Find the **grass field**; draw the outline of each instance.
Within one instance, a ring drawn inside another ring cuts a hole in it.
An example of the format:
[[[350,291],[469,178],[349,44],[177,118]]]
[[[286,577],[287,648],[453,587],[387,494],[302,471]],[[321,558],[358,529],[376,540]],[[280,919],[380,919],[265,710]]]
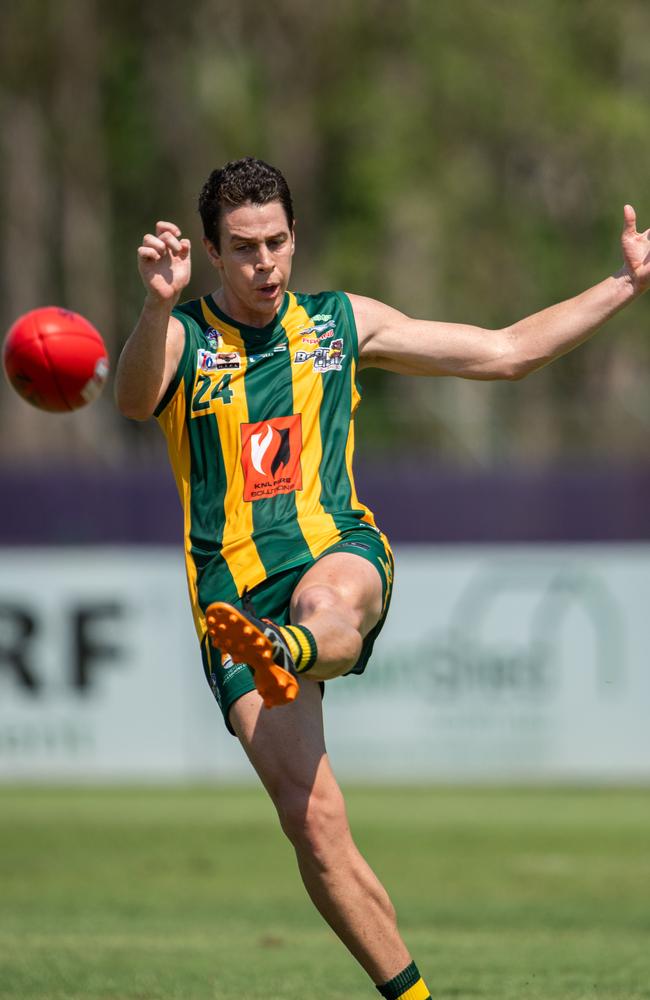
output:
[[[298,1000],[359,1000],[379,995],[309,905],[298,879],[291,850],[278,831],[271,807],[256,789],[46,789],[0,788],[0,998],[27,1000],[190,998]],[[643,791],[558,790],[388,789],[348,789],[351,819],[359,844],[391,892],[401,918],[402,931],[437,1000],[565,1000],[650,998],[650,794]]]

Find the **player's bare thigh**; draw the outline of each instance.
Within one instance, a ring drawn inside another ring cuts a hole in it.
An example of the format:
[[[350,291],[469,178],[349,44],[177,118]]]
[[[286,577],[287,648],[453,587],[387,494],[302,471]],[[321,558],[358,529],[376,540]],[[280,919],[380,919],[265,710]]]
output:
[[[381,617],[383,605],[382,581],[378,571],[368,560],[354,554],[337,552],[320,558],[301,578],[292,595],[290,613],[292,622],[304,620],[317,612],[331,612],[355,628],[364,639]]]

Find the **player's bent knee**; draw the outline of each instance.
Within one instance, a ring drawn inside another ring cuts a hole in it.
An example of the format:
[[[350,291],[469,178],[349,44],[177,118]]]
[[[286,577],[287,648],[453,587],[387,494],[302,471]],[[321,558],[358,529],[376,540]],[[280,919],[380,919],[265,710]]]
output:
[[[336,611],[341,603],[340,596],[334,588],[323,584],[313,584],[301,590],[292,604],[292,618],[299,619],[310,617],[324,611]]]

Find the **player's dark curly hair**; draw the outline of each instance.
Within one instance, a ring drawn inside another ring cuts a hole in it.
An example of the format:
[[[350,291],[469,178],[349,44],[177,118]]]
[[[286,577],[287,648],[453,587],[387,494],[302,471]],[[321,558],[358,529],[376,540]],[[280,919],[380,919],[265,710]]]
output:
[[[203,225],[205,237],[219,250],[219,226],[221,215],[224,209],[239,206],[249,201],[257,205],[262,205],[278,200],[284,208],[289,228],[293,228],[294,216],[291,194],[287,182],[279,170],[263,161],[252,157],[246,157],[229,163],[211,172],[199,195],[198,207]]]

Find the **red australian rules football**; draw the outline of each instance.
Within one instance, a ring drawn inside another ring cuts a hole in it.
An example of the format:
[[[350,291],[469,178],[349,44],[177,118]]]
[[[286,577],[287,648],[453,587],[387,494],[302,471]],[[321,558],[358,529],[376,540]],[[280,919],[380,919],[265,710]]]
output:
[[[6,374],[12,386],[26,401],[43,410],[58,412],[74,410],[87,404],[99,395],[107,378],[109,367],[107,352],[102,337],[92,324],[75,312],[52,306],[33,310],[17,319],[6,336],[3,352],[3,361]]]

